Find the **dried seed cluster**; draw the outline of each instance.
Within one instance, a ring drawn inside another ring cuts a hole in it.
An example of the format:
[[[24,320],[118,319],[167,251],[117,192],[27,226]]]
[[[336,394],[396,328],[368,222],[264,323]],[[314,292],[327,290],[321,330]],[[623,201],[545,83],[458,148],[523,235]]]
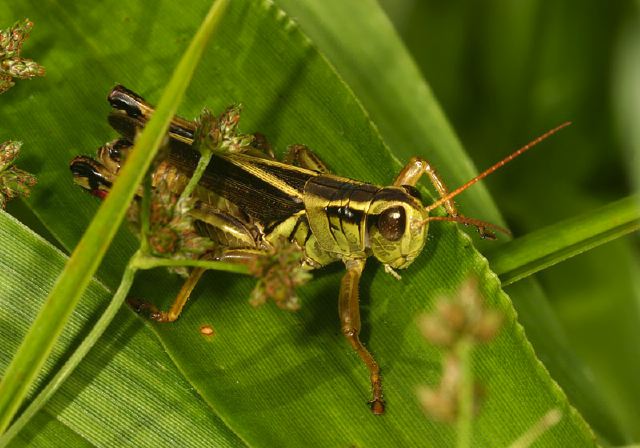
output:
[[[25,197],[29,196],[31,187],[35,185],[37,181],[35,177],[29,173],[20,169],[13,165],[19,154],[21,146],[21,142],[11,141],[0,144],[0,208],[4,209],[7,201],[20,196]]]
[[[22,58],[20,55],[24,41],[28,38],[30,32],[33,26],[33,22],[26,19],[16,22],[12,27],[0,31],[0,94],[14,86],[13,78],[28,79],[38,76],[44,76],[45,70],[42,66],[30,59]]]
[[[437,421],[454,422],[458,415],[459,399],[463,382],[462,374],[465,362],[460,355],[463,349],[469,349],[478,344],[490,341],[496,336],[502,323],[502,316],[499,312],[485,308],[475,280],[467,280],[452,298],[444,297],[438,300],[435,311],[420,318],[419,327],[426,340],[432,344],[444,348],[443,370],[440,384],[435,387],[421,386],[418,390],[418,398],[426,414]],[[474,383],[474,407],[477,408],[483,391],[479,385]]]
[[[433,313],[422,316],[420,320],[420,328],[425,339],[431,343],[451,350],[464,338],[470,339],[475,343],[487,342],[494,338],[502,323],[502,316],[499,312],[487,309],[484,305],[475,281],[470,280],[463,284],[457,293],[452,299],[442,298],[436,302],[436,309]]]
[[[300,248],[291,243],[284,238],[280,238],[267,255],[257,258],[249,267],[249,272],[258,278],[258,282],[251,295],[250,303],[255,306],[263,305],[270,298],[281,308],[294,311],[300,308],[299,301],[295,288],[302,285],[312,278],[310,273],[302,268],[301,261],[304,255]]]
[[[195,259],[199,258],[205,253],[214,248],[214,242],[208,238],[200,236],[195,229],[193,220],[189,214],[179,212],[177,206],[179,195],[170,189],[165,179],[161,179],[152,192],[150,216],[150,229],[148,237],[149,246],[153,255]],[[183,205],[190,209],[195,201],[191,198],[188,203]]]
[[[237,126],[240,119],[241,105],[232,105],[225,110],[220,116],[216,117],[212,115],[211,111],[205,108],[199,118],[195,121],[197,126],[194,138],[194,145],[196,148],[205,147],[214,152],[230,153],[245,152],[255,140],[254,135],[244,134],[237,133]]]

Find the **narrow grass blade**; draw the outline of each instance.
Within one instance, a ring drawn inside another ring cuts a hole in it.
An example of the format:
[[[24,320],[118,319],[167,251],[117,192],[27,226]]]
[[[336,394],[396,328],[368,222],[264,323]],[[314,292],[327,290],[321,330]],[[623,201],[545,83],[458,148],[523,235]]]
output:
[[[560,222],[506,243],[488,254],[492,269],[498,274],[504,285],[508,285],[562,261],[619,237],[640,229],[640,209],[637,196],[630,196],[583,215]]]

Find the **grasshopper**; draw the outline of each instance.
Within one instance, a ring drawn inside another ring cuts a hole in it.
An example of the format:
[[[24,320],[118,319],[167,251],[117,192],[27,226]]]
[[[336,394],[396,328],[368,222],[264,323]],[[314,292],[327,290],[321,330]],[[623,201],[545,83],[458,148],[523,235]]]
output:
[[[385,265],[385,271],[399,278],[395,270],[407,268],[424,249],[429,221],[450,221],[475,226],[483,237],[494,238],[493,230],[509,232],[492,224],[460,215],[453,201],[454,197],[505,164],[570,123],[565,123],[542,135],[451,192],[428,160],[414,156],[389,186],[379,186],[331,174],[322,161],[305,145],[291,145],[283,162],[276,160],[267,143],[257,134],[254,142],[238,153],[215,154],[202,177],[197,191],[198,205],[190,212],[199,225],[199,232],[216,240],[219,248],[211,258],[245,264],[263,255],[283,237],[302,251],[301,264],[304,269],[316,269],[334,262],[342,262],[346,269],[340,285],[338,306],[342,332],[368,369],[372,391],[371,410],[375,415],[385,412],[379,364],[360,341],[359,283],[367,258],[372,256]],[[75,182],[98,197],[104,197],[114,181],[138,130],[146,124],[154,109],[141,97],[121,86],[116,86],[107,97],[113,109],[109,119],[113,127],[121,133],[122,137],[100,148],[97,159],[79,155],[69,163]],[[153,178],[172,177],[182,189],[193,173],[200,155],[193,147],[196,123],[176,116],[169,127],[169,147],[165,160],[156,170]],[[169,311],[160,311],[148,304],[142,304],[138,309],[149,311],[150,318],[162,322],[174,321],[180,314],[193,288],[204,271],[196,267],[192,272]],[[415,185],[423,175],[427,176],[439,197],[434,203],[424,206]],[[429,214],[441,206],[446,210],[446,216]]]

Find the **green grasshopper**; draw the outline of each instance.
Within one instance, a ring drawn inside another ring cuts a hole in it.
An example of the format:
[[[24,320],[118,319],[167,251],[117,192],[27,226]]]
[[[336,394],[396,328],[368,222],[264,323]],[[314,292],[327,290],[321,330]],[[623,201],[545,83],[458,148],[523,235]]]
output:
[[[215,154],[201,179],[197,193],[199,204],[191,212],[202,233],[216,240],[220,248],[212,258],[224,261],[247,263],[263,255],[283,238],[297,246],[303,254],[301,261],[303,268],[311,270],[336,262],[344,263],[346,270],[341,282],[338,303],[342,332],[369,370],[373,397],[370,403],[373,414],[383,414],[384,404],[379,364],[360,341],[359,283],[367,258],[373,256],[384,265],[385,271],[399,278],[394,270],[407,268],[425,247],[429,221],[452,221],[477,227],[482,237],[495,237],[489,229],[509,232],[495,225],[459,215],[453,197],[570,123],[565,123],[539,137],[450,193],[438,174],[425,159],[414,157],[399,173],[391,186],[379,186],[330,174],[323,162],[307,147],[300,145],[290,147],[284,163],[276,160],[265,142],[259,138],[241,153]],[[121,86],[116,86],[107,97],[114,110],[110,116],[111,125],[122,134],[121,138],[99,149],[97,160],[84,156],[74,158],[70,165],[75,182],[99,197],[104,197],[111,186],[138,130],[145,126],[154,109],[139,96]],[[169,128],[169,148],[165,162],[157,168],[154,177],[169,176],[184,188],[185,180],[192,176],[200,154],[192,147],[197,124],[176,116]],[[203,269],[194,269],[169,311],[160,311],[144,303],[138,309],[149,311],[150,318],[162,322],[174,321],[179,315],[193,288],[203,273]],[[415,184],[426,174],[440,198],[428,206],[423,205]],[[430,212],[443,206],[447,216],[430,216]]]

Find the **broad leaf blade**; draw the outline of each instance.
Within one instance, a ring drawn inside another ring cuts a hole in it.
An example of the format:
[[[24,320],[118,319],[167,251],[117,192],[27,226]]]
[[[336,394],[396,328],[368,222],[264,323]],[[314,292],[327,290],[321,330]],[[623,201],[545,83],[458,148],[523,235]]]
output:
[[[195,292],[194,299],[176,325],[153,326],[186,378],[241,438],[256,446],[298,446],[302,443],[321,446],[423,444],[450,445],[455,438],[452,428],[426,421],[413,395],[417,384],[435,384],[439,378],[440,352],[427,346],[418,334],[414,318],[430,307],[437,296],[454,291],[470,272],[478,276],[489,302],[505,311],[508,325],[496,343],[478,352],[477,376],[489,390],[487,404],[473,428],[477,445],[509,445],[551,407],[560,406],[566,412],[562,423],[540,441],[540,446],[583,446],[593,444],[591,433],[535,357],[516,320],[511,305],[468,238],[449,225],[434,226],[426,252],[405,274],[402,282],[393,281],[371,262],[361,286],[365,324],[363,337],[383,367],[388,413],[382,418],[374,417],[367,408],[368,384],[366,371],[340,334],[336,308],[339,268],[329,268],[301,292],[304,310],[294,316],[268,306],[255,311],[245,303],[253,282],[211,274]],[[55,90],[30,84],[40,114],[28,121],[33,104],[19,101],[13,90],[7,100],[11,128],[24,134],[25,146],[43,152],[43,188],[30,204],[67,248],[73,245],[95,208],[91,198],[72,186],[65,164],[78,152],[88,153],[115,134],[102,124],[108,108],[102,98],[116,80],[156,101],[179,41],[188,38],[203,12],[169,2],[155,2],[153,8],[103,3],[62,11],[31,8],[28,12],[42,28],[41,43],[58,36],[57,46],[38,59],[50,69],[50,80],[65,79]],[[286,144],[303,142],[314,148],[336,173],[379,183],[389,183],[399,168],[353,95],[290,20],[269,2],[235,1],[213,47],[208,53],[181,110],[183,115],[194,116],[204,104],[217,110],[234,101],[244,101],[243,130],[263,132],[280,151]],[[173,296],[160,272],[139,283],[137,295],[166,306]],[[109,285],[116,283],[122,256],[131,251],[133,239],[125,235],[116,245],[100,277]],[[203,340],[198,328],[207,323],[217,332],[211,340]],[[99,26],[107,15],[111,18],[110,27]],[[55,132],[42,134],[54,122]],[[77,70],[67,70],[71,60]]]
[[[126,215],[129,203],[134,199],[136,190],[154,160],[185,91],[211,35],[220,21],[228,4],[228,0],[220,0],[213,4],[176,67],[166,87],[156,111],[137,138],[127,159],[128,163],[119,171],[119,175],[86,231],[70,256],[69,261],[56,281],[41,309],[8,367],[0,384],[0,432],[4,432],[19,409],[31,385],[44,365],[78,301],[95,273]],[[104,323],[98,325],[100,333],[113,318],[119,306],[115,301],[111,312],[105,314]],[[128,270],[127,281],[123,280],[123,288],[129,289],[133,280],[133,272]],[[95,342],[97,336],[89,339],[88,348]]]
[[[374,0],[363,0],[356,2],[343,2],[339,0],[315,1],[277,0],[278,4],[292,17],[301,24],[303,31],[309,35],[327,57],[357,96],[400,163],[406,163],[412,156],[423,155],[437,169],[449,187],[455,188],[476,175],[477,171],[447,120],[433,93],[382,10]],[[458,199],[464,206],[465,214],[501,223],[499,213],[484,187],[480,185],[470,190]]]
[[[575,124],[540,147],[536,152],[488,180],[492,194],[517,236],[602,206],[630,193],[629,185],[634,183],[632,161],[623,157],[629,148],[621,124],[638,131],[632,108],[617,116],[611,109],[618,92],[627,104],[639,104],[634,97],[640,77],[629,73],[628,82],[617,77],[616,59],[629,67],[637,64],[637,48],[624,47],[625,29],[638,30],[638,10],[621,1],[602,9],[597,1],[590,8],[582,1],[555,2],[495,0],[481,3],[449,2],[446,6],[435,0],[379,0],[393,17],[394,24],[448,113],[471,156],[483,167],[530,138],[532,131],[569,119]],[[627,342],[634,339],[638,325],[637,244],[633,235],[576,257],[537,275],[546,295],[543,315],[558,321],[572,347],[589,369],[566,362],[572,369],[564,372],[548,361],[549,356],[560,359],[559,341],[551,342],[543,321],[532,320],[530,314],[541,306],[539,298],[518,295],[532,287],[507,288],[536,352],[591,425],[614,441],[613,432],[590,415],[597,403],[583,395],[584,387],[575,387],[561,378],[585,373],[594,385],[589,389],[605,398],[607,407],[624,426],[624,437],[615,440],[637,440],[640,428],[638,381],[640,361],[637,345]],[[590,410],[579,403],[591,400]],[[554,351],[542,353],[544,346]]]
[[[207,405],[192,389],[157,342],[153,333],[124,309],[112,324],[110,332],[101,340],[48,404],[10,446],[168,446],[177,440],[188,446],[243,446],[241,440],[215,416]],[[0,263],[0,370],[4,370],[67,260],[63,254],[5,213],[0,212],[0,245],[2,252]],[[109,299],[111,292],[94,280],[82,298],[37,384],[39,389],[60,364],[66,353],[74,347]]]
[[[404,162],[414,155],[420,155],[428,159],[442,176],[449,187],[456,187],[477,174],[443,115],[428,85],[417,69],[407,50],[376,3],[372,1],[346,2],[331,0],[321,2],[278,0],[285,10],[296,19],[347,82],[364,106],[393,152]],[[508,291],[537,354],[577,408],[595,429],[613,440],[627,440],[612,415],[601,388],[577,357],[540,286],[532,279],[526,279],[525,284]],[[459,79],[460,73],[446,73],[447,68],[456,64],[440,63],[434,52],[441,56],[457,43],[465,42],[464,32],[473,33],[475,21],[469,5],[448,5],[444,8],[423,3],[404,2],[394,0],[394,6],[409,13],[420,33],[412,32],[410,36],[421,43],[414,51],[415,58],[425,54],[425,46],[436,45],[439,51],[426,52],[432,59],[426,62],[431,74],[446,78],[450,87],[460,94],[464,108],[468,108],[465,88],[475,84]],[[527,8],[492,5],[497,11],[488,17],[489,23],[496,15],[510,25],[510,39],[514,38],[512,54],[521,57],[521,45],[527,46],[531,24],[522,22],[532,19]],[[493,202],[482,186],[477,185],[455,199],[460,210],[468,216],[481,217],[495,223],[502,222]],[[561,145],[565,136],[561,135],[543,143],[530,154],[491,177],[499,179],[516,168],[526,167],[533,161],[544,162],[554,147]],[[488,146],[501,150],[485,162],[489,164],[505,156],[504,132],[497,126],[486,126]],[[498,250],[503,241],[477,241],[473,243],[483,251]],[[530,134],[511,142],[513,150],[535,136]],[[505,96],[511,107],[523,108],[508,92]],[[533,185],[539,177],[525,173],[519,176]],[[476,158],[478,142],[474,141],[468,151]],[[517,199],[520,189],[514,190],[511,183],[507,190]],[[447,13],[453,15],[448,22],[437,23]],[[479,104],[478,108],[491,110],[491,104]],[[469,18],[469,23],[455,23],[459,18]],[[546,116],[545,123],[554,123],[553,118]],[[449,31],[438,34],[439,26]],[[492,89],[492,94],[505,95]],[[568,133],[575,134],[574,129],[568,129]],[[457,26],[465,29],[452,31]]]
[[[450,187],[462,183],[474,175],[471,165],[461,153],[460,146],[447,123],[442,121],[442,113],[399,39],[391,29],[387,19],[373,4],[368,4],[367,15],[357,11],[365,2],[352,3],[336,2],[294,2],[279,0],[286,10],[296,18],[330,59],[368,110],[395,154],[403,154],[405,158],[421,153],[434,163]],[[527,281],[527,286],[512,291],[512,297],[521,315],[521,321],[530,334],[530,340],[554,377],[566,390],[576,406],[600,432],[623,441],[618,426],[608,413],[600,393],[582,368],[576,368],[579,363],[539,287],[531,281]],[[484,189],[474,187],[457,199],[464,213],[484,217],[494,222],[501,222],[493,204]],[[491,242],[481,246],[492,250],[500,244]],[[365,41],[355,38],[357,34],[369,36]],[[394,64],[388,64],[388,60],[395,60]],[[526,157],[541,157],[533,154]]]

